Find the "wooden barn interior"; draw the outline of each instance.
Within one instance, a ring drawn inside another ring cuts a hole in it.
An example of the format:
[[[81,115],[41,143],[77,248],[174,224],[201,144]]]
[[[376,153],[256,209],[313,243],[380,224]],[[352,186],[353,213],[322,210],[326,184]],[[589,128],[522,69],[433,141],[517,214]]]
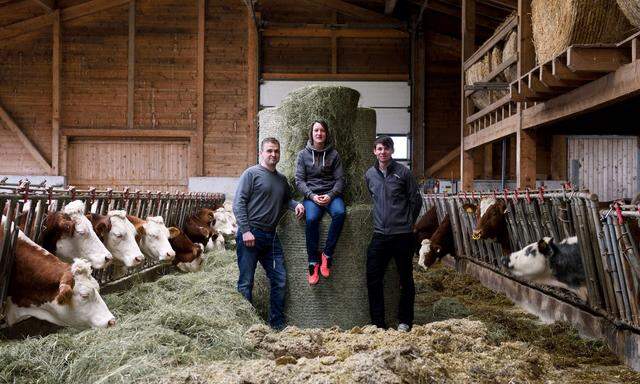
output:
[[[258,111],[278,105],[289,91],[311,84],[345,85],[371,97],[361,99],[362,106],[376,110],[376,133],[393,136],[397,158],[410,169],[425,192],[448,193],[504,190],[587,189],[602,201],[630,200],[640,193],[640,130],[632,121],[640,106],[640,31],[621,16],[611,24],[622,29],[618,39],[574,43],[545,58],[536,49],[534,38],[531,0],[0,0],[0,179],[16,182],[25,179],[66,187],[151,191],[220,192],[232,197],[240,174],[258,159]],[[631,367],[640,371],[640,316],[635,323],[610,332],[609,346]],[[577,308],[581,321],[584,325],[590,321]],[[484,284],[501,290],[495,281]]]

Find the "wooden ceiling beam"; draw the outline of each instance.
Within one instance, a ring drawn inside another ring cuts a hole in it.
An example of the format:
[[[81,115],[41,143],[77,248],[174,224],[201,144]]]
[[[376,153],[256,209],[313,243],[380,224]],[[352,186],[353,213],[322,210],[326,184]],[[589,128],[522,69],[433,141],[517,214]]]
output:
[[[52,12],[55,8],[55,0],[33,0],[36,4],[40,6],[48,12]]]
[[[263,37],[324,37],[329,38],[333,37],[342,38],[409,38],[408,32],[394,29],[354,29],[350,28],[340,29],[334,29],[319,27],[266,27],[261,30]]]
[[[304,0],[317,5],[324,5],[324,6],[338,11],[343,14],[355,17],[365,20],[383,21],[392,22],[398,22],[399,20],[362,7],[339,0]]]
[[[62,21],[67,21],[86,16],[91,14],[123,5],[128,4],[131,0],[93,0],[78,5],[62,9],[61,12],[61,17]]]
[[[30,32],[52,25],[54,17],[52,13],[39,16],[19,22],[0,28],[0,40],[8,39],[14,37]]]
[[[384,10],[385,15],[389,15],[393,14],[394,11],[397,4],[397,0],[386,0],[385,3],[385,12]]]

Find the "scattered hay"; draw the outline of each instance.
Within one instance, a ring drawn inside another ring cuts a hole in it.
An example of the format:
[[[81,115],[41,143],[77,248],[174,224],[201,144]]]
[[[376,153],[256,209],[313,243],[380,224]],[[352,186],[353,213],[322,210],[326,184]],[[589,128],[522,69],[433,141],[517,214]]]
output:
[[[617,0],[618,5],[629,21],[632,25],[636,27],[640,27],[640,3],[636,0]]]
[[[545,63],[574,44],[613,43],[624,39],[625,35],[631,32],[631,27],[614,0],[533,0],[531,5],[532,17],[533,40],[538,64]]]
[[[56,334],[19,341],[0,342],[0,382],[33,383],[126,382],[131,382],[143,378],[161,377],[177,366],[222,359],[253,357],[255,350],[243,335],[250,326],[260,321],[253,308],[234,289],[237,277],[237,269],[233,252],[220,252],[209,258],[203,271],[198,273],[167,275],[155,282],[138,285],[123,293],[106,295],[105,300],[119,322],[115,328],[80,331],[65,329]]]
[[[289,179],[292,186],[295,172],[297,153],[305,147],[308,139],[308,132],[313,120],[325,120],[328,124],[334,140],[334,144],[341,157],[346,176],[345,200],[347,204],[367,202],[369,198],[362,181],[365,171],[373,163],[372,142],[375,138],[376,126],[375,111],[356,107],[360,96],[357,91],[350,88],[338,86],[309,86],[291,92],[282,102],[279,107],[266,109],[259,113],[259,140],[269,136],[276,137],[281,143],[281,159],[277,169]]]

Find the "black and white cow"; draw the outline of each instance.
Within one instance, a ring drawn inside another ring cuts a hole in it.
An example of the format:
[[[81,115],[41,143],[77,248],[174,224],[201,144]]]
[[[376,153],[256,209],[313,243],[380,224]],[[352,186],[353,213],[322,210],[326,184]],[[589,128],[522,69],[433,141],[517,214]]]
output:
[[[521,249],[503,258],[503,265],[512,275],[534,282],[567,289],[575,293],[583,300],[587,300],[586,278],[577,238],[572,236],[556,244],[552,238],[546,237]]]

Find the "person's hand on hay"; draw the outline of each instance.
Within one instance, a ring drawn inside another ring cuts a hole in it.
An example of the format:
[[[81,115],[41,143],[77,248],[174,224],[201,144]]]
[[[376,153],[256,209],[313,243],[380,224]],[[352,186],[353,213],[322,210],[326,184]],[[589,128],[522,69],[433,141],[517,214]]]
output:
[[[248,231],[242,234],[243,241],[246,247],[253,247],[255,244],[255,238],[253,234],[249,231]]]
[[[300,203],[296,205],[295,209],[295,213],[298,220],[300,220],[305,217],[305,209],[303,205],[303,204]]]

